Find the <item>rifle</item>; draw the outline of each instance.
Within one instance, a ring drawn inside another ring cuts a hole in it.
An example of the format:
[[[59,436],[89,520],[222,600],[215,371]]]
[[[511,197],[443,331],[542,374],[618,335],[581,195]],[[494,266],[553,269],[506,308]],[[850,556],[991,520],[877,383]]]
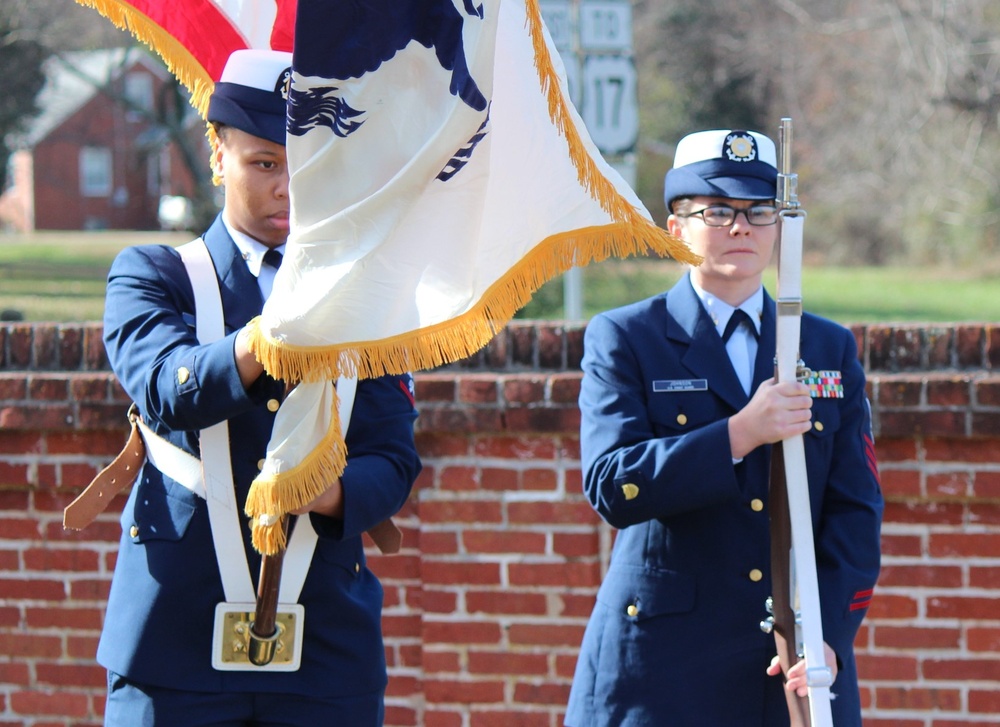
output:
[[[784,673],[801,657],[806,661],[808,697],[800,698],[795,694],[786,692],[792,726],[832,727],[830,692],[832,673],[825,660],[808,483],[803,438],[797,435],[772,445],[769,502],[771,525],[772,595],[767,604],[771,616],[760,625],[763,631],[774,634],[779,659]],[[801,291],[802,235],[806,212],[800,207],[797,196],[797,175],[791,172],[792,120],[782,117],[779,129],[779,167],[777,200],[780,218],[777,299],[776,382],[795,381],[799,373],[799,350],[802,303]]]

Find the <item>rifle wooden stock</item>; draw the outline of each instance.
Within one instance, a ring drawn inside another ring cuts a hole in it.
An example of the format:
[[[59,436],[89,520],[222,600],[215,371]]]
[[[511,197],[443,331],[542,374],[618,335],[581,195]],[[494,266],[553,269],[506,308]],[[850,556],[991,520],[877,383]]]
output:
[[[780,441],[772,446],[770,469],[769,504],[772,581],[771,611],[772,617],[772,631],[783,675],[787,675],[788,671],[799,659],[796,649],[795,612],[792,599],[791,564],[791,527],[787,496],[783,452]],[[790,717],[790,727],[810,727],[809,699],[786,690],[785,695]]]

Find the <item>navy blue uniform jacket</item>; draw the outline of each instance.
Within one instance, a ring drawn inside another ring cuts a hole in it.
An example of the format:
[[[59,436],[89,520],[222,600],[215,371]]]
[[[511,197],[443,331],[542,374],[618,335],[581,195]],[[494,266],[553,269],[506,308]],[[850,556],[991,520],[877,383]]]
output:
[[[599,514],[620,531],[584,637],[565,722],[572,727],[768,726],[788,724],[780,679],[764,673],[775,651],[772,638],[759,629],[771,589],[767,500],[770,446],[760,447],[733,465],[726,420],[748,403],[714,325],[685,276],[670,292],[595,317],[586,329],[581,395],[581,443],[585,493]],[[861,724],[853,643],[879,571],[879,539],[882,503],[872,443],[864,377],[853,336],[843,327],[807,314],[802,319],[801,357],[812,370],[837,370],[843,373],[844,398],[813,399],[813,429],[804,435],[825,639],[839,656],[840,672],[832,689],[834,720],[838,727]],[[753,387],[774,374],[775,305],[766,294]]]
[[[299,601],[305,607],[304,651],[298,672],[220,672],[211,668],[212,630],[215,604],[225,601],[204,501],[147,463],[132,490],[121,517],[123,531],[97,659],[110,670],[138,682],[183,690],[276,692],[356,699],[367,695],[380,699],[387,678],[380,624],[383,593],[377,578],[366,568],[361,535],[367,529],[399,511],[420,469],[413,433],[415,412],[409,375],[360,381],[347,435],[348,463],[344,472],[345,514],[343,521],[309,515],[320,537]],[[109,277],[105,317],[105,343],[113,370],[149,425],[164,438],[198,456],[198,430],[228,419],[231,460],[240,511],[266,449],[274,417],[266,402],[282,395],[283,385],[264,375],[246,392],[240,383],[233,356],[235,332],[263,309],[259,286],[219,218],[204,236],[220,281],[226,337],[204,346],[196,341],[193,292],[179,253],[163,245],[125,249],[114,262]],[[258,578],[260,558],[251,546],[247,517],[240,517],[253,579]],[[182,366],[191,375],[177,377]]]

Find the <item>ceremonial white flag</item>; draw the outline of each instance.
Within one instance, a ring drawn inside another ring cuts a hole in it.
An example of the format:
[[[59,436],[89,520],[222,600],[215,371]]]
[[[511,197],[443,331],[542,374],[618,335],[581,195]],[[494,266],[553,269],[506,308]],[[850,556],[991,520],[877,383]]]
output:
[[[291,231],[282,266],[262,316],[252,322],[251,347],[272,376],[297,384],[279,411],[263,471],[252,487],[246,510],[255,520],[255,545],[266,554],[282,548],[280,516],[309,502],[343,471],[346,456],[330,382],[343,374],[363,378],[430,368],[468,356],[483,347],[543,283],[570,268],[606,258],[653,251],[691,263],[699,260],[680,242],[655,225],[634,192],[600,156],[570,102],[562,65],[542,22],[537,0],[369,0],[364,3],[297,1],[287,143],[290,173]],[[282,27],[288,24],[289,2],[258,1]]]

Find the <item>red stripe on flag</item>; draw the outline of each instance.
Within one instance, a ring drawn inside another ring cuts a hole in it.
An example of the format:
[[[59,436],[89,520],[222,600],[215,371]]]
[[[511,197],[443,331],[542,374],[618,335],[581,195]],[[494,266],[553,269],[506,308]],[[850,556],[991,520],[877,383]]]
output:
[[[130,0],[121,4],[131,6],[148,17],[165,30],[187,49],[215,82],[219,79],[230,54],[234,51],[248,47],[248,41],[223,12],[210,0],[172,0],[168,3],[161,0]]]
[[[856,592],[854,596],[854,599],[866,598],[870,598],[873,594],[873,589],[869,589]]]

